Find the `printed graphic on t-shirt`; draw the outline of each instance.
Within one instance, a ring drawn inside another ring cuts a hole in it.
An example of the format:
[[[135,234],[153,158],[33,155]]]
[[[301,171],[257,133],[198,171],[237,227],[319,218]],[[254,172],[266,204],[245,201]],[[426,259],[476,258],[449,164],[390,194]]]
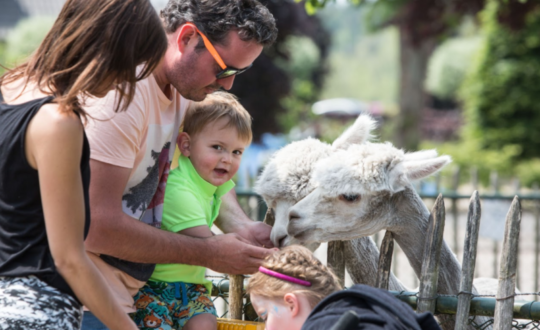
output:
[[[130,188],[127,193],[122,197],[123,201],[124,207],[130,210],[132,214],[142,214],[141,220],[146,223],[151,225],[157,228],[161,228],[161,218],[164,200],[165,188],[169,172],[171,162],[170,160],[171,142],[167,142],[159,152],[150,149],[151,157],[154,161],[154,165],[146,168],[147,176],[138,184]]]

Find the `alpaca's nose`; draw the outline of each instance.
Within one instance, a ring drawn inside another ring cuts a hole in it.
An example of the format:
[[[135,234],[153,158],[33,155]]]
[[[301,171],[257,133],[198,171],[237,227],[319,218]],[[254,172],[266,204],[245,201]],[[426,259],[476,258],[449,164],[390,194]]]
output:
[[[289,221],[293,221],[299,219],[300,217],[300,216],[295,210],[291,210],[289,213]]]
[[[288,235],[284,235],[280,237],[279,237],[275,240],[277,240],[277,247],[279,248],[284,247],[285,240],[287,236]]]

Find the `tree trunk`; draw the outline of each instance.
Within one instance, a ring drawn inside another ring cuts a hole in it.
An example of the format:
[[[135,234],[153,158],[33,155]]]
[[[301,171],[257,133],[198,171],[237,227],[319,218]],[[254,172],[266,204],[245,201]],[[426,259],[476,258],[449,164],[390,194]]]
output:
[[[437,43],[435,38],[428,38],[420,40],[416,43],[413,42],[410,32],[405,25],[399,25],[400,55],[400,75],[399,106],[400,110],[397,120],[395,142],[398,147],[408,150],[417,150],[420,140],[420,131],[422,116],[422,111],[425,105],[425,100],[424,81],[426,76],[428,63],[430,57]]]

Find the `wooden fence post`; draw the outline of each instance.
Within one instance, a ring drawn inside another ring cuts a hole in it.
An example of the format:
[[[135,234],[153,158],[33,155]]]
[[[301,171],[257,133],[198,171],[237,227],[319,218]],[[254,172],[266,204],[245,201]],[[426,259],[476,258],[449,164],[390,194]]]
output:
[[[377,275],[376,286],[378,288],[388,290],[392,259],[394,248],[394,241],[392,233],[390,231],[386,231],[386,232],[381,245]]]
[[[327,258],[327,263],[335,273],[339,280],[341,285],[344,286],[345,278],[345,260],[344,253],[345,245],[344,247],[345,241],[333,241],[328,243]]]
[[[504,330],[511,329],[513,317],[513,309],[515,289],[516,279],[517,252],[518,248],[521,218],[521,207],[518,196],[515,196],[507,216],[506,221],[505,231],[502,254],[500,262],[499,279],[499,284],[496,298],[497,299],[494,316],[494,330]]]
[[[243,313],[242,308],[243,310],[243,285],[244,275],[229,275],[229,319],[242,320]]]
[[[492,277],[497,279],[498,273],[498,266],[497,259],[499,252],[498,244],[499,244],[497,240],[493,240],[493,273]],[[493,195],[498,195],[499,193],[499,181],[498,174],[495,170],[490,173],[490,180],[491,188]]]
[[[535,250],[534,263],[535,267],[534,278],[538,280],[535,281],[534,289],[535,293],[540,291],[539,287],[540,271],[540,201],[536,200],[534,205],[535,227]],[[538,196],[539,192],[539,188],[536,182],[533,187],[534,194]],[[536,300],[540,299],[536,295]]]
[[[438,277],[441,251],[445,221],[445,214],[444,199],[440,193],[435,203],[429,219],[429,225],[424,250],[418,300],[417,312],[420,313],[428,311],[434,314],[435,310],[437,293]]]
[[[474,274],[477,251],[477,247],[481,215],[481,209],[478,191],[474,191],[470,200],[467,227],[465,241],[463,251],[463,259],[462,272],[460,286],[460,292],[458,295],[458,301],[455,328],[457,330],[465,330],[468,326],[468,320],[472,295],[472,291]]]
[[[452,198],[452,202],[451,207],[453,218],[453,230],[454,240],[453,242],[454,252],[457,256],[459,253],[459,238],[458,231],[459,233],[458,219],[459,215],[458,213],[457,202],[458,202],[457,198]],[[461,168],[457,167],[453,174],[452,181],[452,188],[455,196],[458,192],[460,174],[460,169]]]

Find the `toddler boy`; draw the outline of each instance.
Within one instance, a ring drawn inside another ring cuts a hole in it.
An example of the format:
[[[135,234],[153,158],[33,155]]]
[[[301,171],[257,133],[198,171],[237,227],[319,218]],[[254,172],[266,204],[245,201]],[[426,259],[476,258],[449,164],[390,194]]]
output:
[[[244,149],[250,144],[252,137],[250,116],[233,95],[225,92],[217,92],[210,95],[203,101],[192,105],[186,114],[183,131],[178,135],[177,144],[181,154],[176,168],[170,172],[166,187],[162,225],[162,229],[195,237],[209,237],[213,235],[210,229],[219,212],[221,197],[234,187],[232,178],[238,170]],[[177,264],[158,264],[150,279],[134,298],[137,311],[132,317],[140,328],[183,329],[213,330],[217,328],[216,311],[210,296],[211,282],[205,279],[205,267]]]

